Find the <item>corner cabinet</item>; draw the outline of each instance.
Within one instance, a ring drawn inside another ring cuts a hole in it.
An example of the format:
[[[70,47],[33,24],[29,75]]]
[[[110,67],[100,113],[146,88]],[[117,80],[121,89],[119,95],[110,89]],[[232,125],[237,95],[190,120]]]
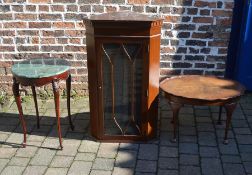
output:
[[[160,57],[160,44],[162,19],[131,12],[116,12],[92,16],[88,19],[84,19],[86,30],[88,74],[90,110],[91,129],[91,133],[96,139],[100,140],[116,142],[140,141],[152,139],[156,136],[158,116],[159,73]]]

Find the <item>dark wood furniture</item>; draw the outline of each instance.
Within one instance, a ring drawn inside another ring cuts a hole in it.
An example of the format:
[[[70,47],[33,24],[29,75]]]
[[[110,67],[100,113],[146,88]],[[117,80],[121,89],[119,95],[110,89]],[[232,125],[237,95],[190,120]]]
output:
[[[243,94],[245,89],[242,85],[237,82],[230,80],[209,76],[190,75],[188,76],[179,76],[163,80],[160,84],[160,87],[164,93],[165,97],[169,100],[173,112],[173,116],[172,123],[173,121],[174,132],[173,141],[176,141],[176,133],[178,116],[180,108],[185,104],[193,105],[206,106],[222,106],[226,109],[227,115],[224,142],[225,144],[229,143],[227,137],[233,111],[234,111],[238,101]]]
[[[160,35],[162,23],[162,19],[131,12],[115,12],[92,16],[88,19],[84,19],[84,23],[86,27],[87,53],[88,69],[89,97],[90,103],[91,135],[99,140],[114,141],[123,141],[146,140],[155,137],[157,128],[158,112],[159,76],[160,44]]]
[[[70,71],[70,67],[69,63],[65,60],[61,59],[54,59],[36,59],[26,60],[16,64],[12,65],[13,83],[13,93],[15,98],[19,113],[19,117],[22,125],[24,135],[24,139],[23,144],[25,148],[26,144],[26,126],[25,122],[21,103],[21,99],[19,91],[19,85],[27,86],[31,86],[36,110],[37,122],[37,127],[40,128],[39,119],[40,121],[35,88],[37,87],[52,83],[53,90],[55,103],[55,107],[57,120],[57,126],[59,141],[61,149],[63,148],[62,144],[62,140],[60,122],[60,102],[59,98],[60,98],[58,82],[60,80],[66,80],[67,96],[67,102],[68,116],[72,131],[74,127],[71,120],[70,103],[71,78]]]

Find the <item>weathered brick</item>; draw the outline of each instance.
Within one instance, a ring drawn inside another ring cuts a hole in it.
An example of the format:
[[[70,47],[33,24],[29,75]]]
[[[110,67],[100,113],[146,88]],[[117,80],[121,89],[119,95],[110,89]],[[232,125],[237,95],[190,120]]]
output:
[[[41,12],[49,12],[49,6],[45,5],[39,5],[38,8],[39,6],[38,10]]]
[[[58,52],[63,51],[63,47],[61,46],[42,46],[41,49],[42,51],[47,52],[56,52],[54,51]]]
[[[27,25],[26,22],[7,22],[9,23],[4,23],[4,28],[26,28]]]
[[[193,22],[198,23],[213,23],[213,18],[211,17],[194,17],[193,20]]]
[[[76,25],[72,22],[54,22],[52,26],[55,28],[74,28],[75,26]]]
[[[224,17],[231,17],[232,15],[232,11],[220,10],[212,10],[212,14],[213,16]]]
[[[187,40],[186,43],[186,45],[193,46],[206,46],[206,41],[196,40]]]
[[[91,5],[81,5],[80,7],[80,11],[83,12],[91,12]]]
[[[174,27],[175,30],[195,30],[196,26],[193,24],[175,24]]]
[[[51,11],[56,12],[64,12],[64,6],[62,5],[50,5]]]
[[[128,3],[131,4],[148,4],[150,0],[128,0]]]
[[[29,3],[44,3],[42,4],[46,3],[50,3],[51,0],[29,0]]]
[[[213,38],[213,33],[212,32],[208,32],[202,33],[195,32],[192,34],[192,38],[199,38],[203,39],[208,38]]]
[[[39,49],[39,47],[37,46],[26,46],[22,45],[24,46],[20,46],[16,49],[21,52],[26,51],[38,51]]]
[[[202,1],[195,1],[194,6],[197,7],[203,7],[216,8],[216,2],[212,2]]]
[[[51,28],[51,23],[47,22],[29,22],[29,28]]]
[[[43,21],[44,20],[49,21],[47,20],[52,21],[62,20],[62,16],[59,14],[40,14],[39,17],[39,19]]]
[[[0,12],[6,12],[10,11],[10,5],[0,5]]]
[[[12,11],[19,12],[23,12],[24,10],[23,6],[24,7],[23,5],[12,5]]]
[[[34,20],[38,17],[37,16],[36,14],[22,14],[24,13],[21,14],[17,13],[19,14],[15,14],[15,19],[20,20],[24,20],[25,21],[30,20]]]
[[[4,14],[0,14],[0,20],[12,20],[12,14],[6,14],[2,13]]]
[[[15,47],[13,46],[0,46],[0,51],[3,52],[8,52],[15,51]]]
[[[190,15],[196,15],[198,12],[198,8],[187,8],[187,14]]]

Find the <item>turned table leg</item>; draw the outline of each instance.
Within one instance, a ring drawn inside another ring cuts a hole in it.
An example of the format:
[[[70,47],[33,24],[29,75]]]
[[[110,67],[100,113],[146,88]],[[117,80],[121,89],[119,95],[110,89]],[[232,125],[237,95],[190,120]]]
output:
[[[228,139],[227,139],[229,127],[230,127],[231,120],[234,109],[235,110],[237,103],[233,103],[229,104],[225,104],[224,106],[226,110],[227,114],[226,124],[225,133],[224,140],[224,144],[228,144]]]
[[[37,128],[40,128],[40,122],[39,119],[40,121],[39,114],[37,101],[37,98],[36,93],[35,86],[31,86],[34,100],[36,112],[37,120]]]
[[[170,141],[175,142],[176,142],[177,135],[176,132],[177,134],[177,129],[178,117],[179,111],[182,106],[182,104],[171,102],[170,102],[173,113],[172,124],[173,122],[173,139]]]
[[[19,117],[21,122],[22,127],[24,136],[23,145],[23,147],[26,147],[26,135],[27,131],[26,130],[26,126],[24,118],[23,113],[21,102],[21,99],[19,91],[19,83],[15,80],[17,79],[13,78],[13,92],[15,99],[18,109],[19,113]]]
[[[71,119],[71,115],[70,104],[70,99],[71,85],[71,73],[67,79],[66,80],[67,97],[67,105],[68,115],[69,121],[71,128],[71,130],[74,130],[74,126]]]
[[[53,81],[52,84],[54,96],[55,106],[56,115],[57,119],[57,126],[59,141],[61,149],[63,149],[62,142],[61,128],[60,123],[60,103],[59,90],[58,83],[55,81]]]

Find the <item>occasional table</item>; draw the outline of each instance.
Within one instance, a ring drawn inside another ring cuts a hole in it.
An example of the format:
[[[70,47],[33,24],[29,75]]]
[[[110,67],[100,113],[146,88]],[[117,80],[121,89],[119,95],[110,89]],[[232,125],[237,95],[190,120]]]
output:
[[[238,101],[243,94],[245,89],[241,84],[235,81],[219,78],[211,76],[189,75],[185,75],[183,76],[179,76],[171,78],[167,78],[160,83],[160,87],[164,93],[165,96],[170,102],[173,113],[173,117],[172,121],[173,125],[173,141],[176,142],[176,135],[178,116],[180,108],[185,104],[193,105],[206,106],[223,106],[226,110],[227,115],[225,133],[224,140],[224,144],[228,144],[228,138],[227,140],[228,131],[230,124],[233,112],[236,107]]]
[[[70,124],[72,131],[74,127],[71,120],[70,103],[71,78],[70,69],[70,65],[68,61],[61,59],[53,58],[49,58],[45,59],[41,58],[42,59],[32,59],[23,61],[13,65],[12,67],[13,81],[13,94],[14,94],[19,113],[19,117],[21,122],[24,135],[24,139],[23,144],[25,148],[26,144],[26,126],[24,118],[21,104],[21,100],[19,90],[19,85],[27,86],[31,86],[36,110],[37,122],[38,129],[40,125],[39,122],[39,114],[37,102],[36,93],[35,87],[37,87],[52,83],[53,90],[54,96],[55,106],[57,121],[57,126],[59,141],[61,149],[63,148],[62,143],[61,129],[60,122],[60,99],[59,88],[58,84],[59,80],[66,80],[67,98],[67,102],[68,116]]]

